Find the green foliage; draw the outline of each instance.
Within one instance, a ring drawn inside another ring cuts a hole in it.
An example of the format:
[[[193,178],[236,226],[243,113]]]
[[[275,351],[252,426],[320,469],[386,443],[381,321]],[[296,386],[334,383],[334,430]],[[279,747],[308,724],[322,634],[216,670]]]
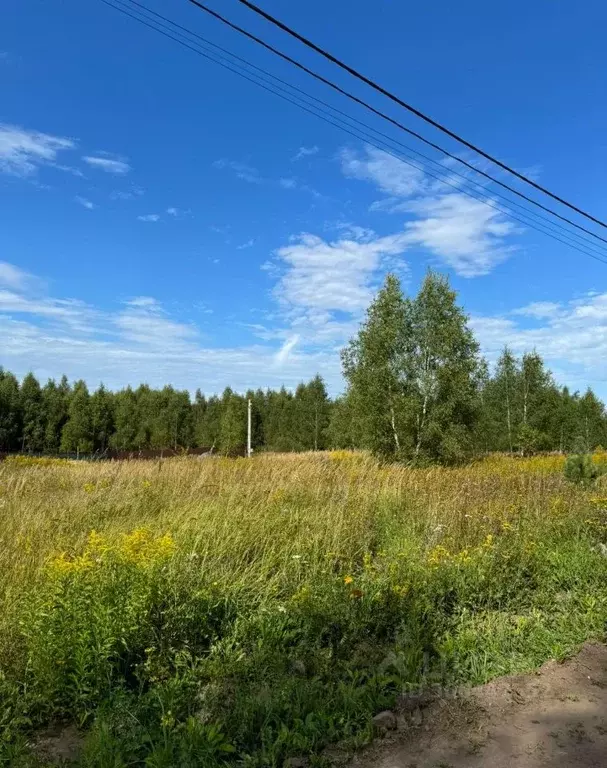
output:
[[[521,455],[525,456],[529,456],[538,452],[545,443],[545,441],[541,433],[536,429],[528,424],[521,424],[518,432],[516,444],[519,448]]]
[[[342,353],[344,373],[349,385],[348,397],[355,416],[361,423],[365,443],[380,457],[398,459],[455,463],[470,455],[473,448],[473,436],[480,408],[479,393],[483,369],[476,342],[445,278],[430,271],[426,277],[419,293],[414,300],[404,299],[397,277],[390,275],[368,311],[366,320],[357,336]]]
[[[245,444],[246,439],[247,419],[247,405],[245,399],[235,394],[228,386],[222,396],[222,410],[221,425],[219,437],[219,447],[221,451],[227,455],[232,455],[241,447]]]
[[[43,402],[42,393],[39,383],[32,373],[28,373],[23,380],[20,391],[20,396],[22,416],[22,449],[29,452],[36,452],[44,450],[45,432]]]
[[[584,485],[591,485],[605,471],[604,467],[594,462],[592,456],[588,454],[575,454],[567,457],[564,467],[564,476],[571,482]]]
[[[18,381],[14,375],[5,371],[0,366],[0,450],[6,451],[20,449],[19,440],[22,430],[22,416]]]
[[[91,408],[89,391],[84,381],[77,381],[74,387],[69,400],[68,413],[68,419],[62,431],[61,444],[61,451],[89,453],[93,448],[93,433]]]

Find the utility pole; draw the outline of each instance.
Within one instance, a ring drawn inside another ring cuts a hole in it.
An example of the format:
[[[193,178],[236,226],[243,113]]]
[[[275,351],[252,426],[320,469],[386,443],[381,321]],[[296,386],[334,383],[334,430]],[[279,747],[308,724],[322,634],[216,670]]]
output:
[[[251,458],[252,453],[251,442],[251,417],[252,405],[250,397],[248,400],[247,426],[247,457]]]

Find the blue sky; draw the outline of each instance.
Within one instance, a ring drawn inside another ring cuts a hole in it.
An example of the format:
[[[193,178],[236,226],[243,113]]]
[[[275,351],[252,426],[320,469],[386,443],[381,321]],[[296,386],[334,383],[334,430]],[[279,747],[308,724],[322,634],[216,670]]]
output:
[[[415,291],[428,266],[447,272],[490,359],[506,342],[518,352],[537,347],[561,382],[578,389],[590,384],[607,397],[607,267],[465,195],[451,165],[443,166],[452,187],[328,125],[98,2],[12,0],[3,11],[0,49],[0,364],[22,375],[31,369],[42,378],[66,374],[113,387],[145,381],[213,392],[226,387],[289,386],[320,371],[335,394],[341,387],[339,350],[351,335],[387,270],[398,272],[407,291]],[[479,2],[416,4],[343,0],[284,3],[265,0],[264,6],[410,102],[516,168],[603,218],[607,217],[606,53],[603,33],[607,19],[605,4],[511,3],[499,6]],[[418,150],[429,151],[199,12],[184,0],[148,0],[152,8]],[[234,0],[224,0],[221,11],[453,151],[461,150],[265,24]],[[482,194],[493,201],[494,188]]]

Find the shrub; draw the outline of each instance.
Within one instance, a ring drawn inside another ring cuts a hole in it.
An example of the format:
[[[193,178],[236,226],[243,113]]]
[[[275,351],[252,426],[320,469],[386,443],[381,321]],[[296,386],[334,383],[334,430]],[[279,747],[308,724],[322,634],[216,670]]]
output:
[[[569,481],[577,484],[588,485],[593,483],[602,472],[600,466],[594,463],[591,455],[587,454],[575,454],[567,457],[564,467],[564,475]]]

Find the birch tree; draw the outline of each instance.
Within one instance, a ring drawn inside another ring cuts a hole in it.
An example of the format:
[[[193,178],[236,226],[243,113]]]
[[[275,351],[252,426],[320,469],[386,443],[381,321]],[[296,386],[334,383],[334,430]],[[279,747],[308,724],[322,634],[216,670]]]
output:
[[[462,459],[473,450],[473,435],[479,412],[479,390],[484,368],[476,341],[445,277],[429,271],[416,298],[412,301],[403,296],[397,278],[390,274],[371,306],[358,335],[343,352],[344,375],[349,385],[348,397],[356,418],[360,421],[366,445],[379,456],[422,462],[433,461],[454,462]]]
[[[412,435],[406,428],[406,418],[407,400],[412,382],[407,370],[407,348],[411,338],[411,302],[403,297],[399,281],[395,275],[388,275],[384,285],[368,309],[366,318],[358,334],[342,352],[343,371],[350,388],[348,396],[365,444],[376,454],[385,458],[400,458],[410,453]]]
[[[473,435],[480,411],[480,386],[484,368],[479,352],[479,346],[468,324],[467,316],[456,303],[456,294],[450,287],[446,277],[430,271],[412,305],[412,321],[405,346],[407,350],[404,374],[410,382],[406,390],[411,404],[407,410],[413,411],[414,457],[417,461],[437,460],[449,463],[463,459],[473,451]]]

